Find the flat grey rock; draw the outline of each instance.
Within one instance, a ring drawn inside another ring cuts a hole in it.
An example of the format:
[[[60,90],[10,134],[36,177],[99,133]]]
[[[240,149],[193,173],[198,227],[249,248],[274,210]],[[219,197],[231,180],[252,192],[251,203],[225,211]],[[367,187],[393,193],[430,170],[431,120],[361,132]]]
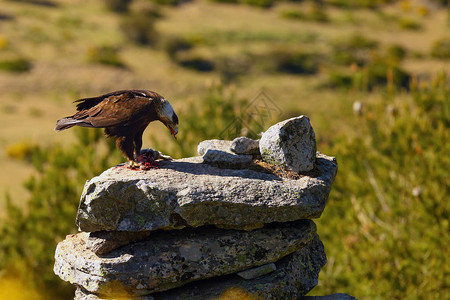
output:
[[[221,296],[226,300],[225,295],[230,291],[234,289],[239,289],[250,293],[263,299],[272,300],[296,299],[308,293],[313,287],[317,285],[319,272],[326,262],[326,258],[323,245],[317,236],[313,241],[301,249],[293,253],[286,256],[275,263],[276,267],[275,271],[260,277],[250,280],[244,279],[235,274],[228,275],[192,282],[185,285],[168,291],[155,293],[150,295],[133,297],[133,299],[140,300],[210,300],[217,299]],[[112,299],[93,294],[79,287],[76,293],[75,300],[95,300]]]
[[[159,169],[151,169],[147,171],[135,171],[120,166],[109,169],[86,183],[81,198],[76,222],[80,230],[89,232],[100,231],[140,231],[162,229],[179,229],[187,226],[196,227],[207,225],[215,225],[219,227],[251,230],[271,222],[285,222],[303,219],[319,218],[324,208],[337,170],[336,158],[318,154],[315,169],[308,175],[302,176],[298,179],[285,179],[269,174],[246,169],[237,170],[217,168],[203,163],[201,157],[159,162]]]
[[[296,172],[303,172],[312,170],[314,166],[316,154],[316,145],[315,134],[308,117],[303,115],[298,117],[292,118],[278,123],[270,127],[262,136],[259,145],[260,152],[263,160],[271,164],[283,167]]]
[[[209,150],[219,150],[225,152],[230,152],[231,141],[227,140],[223,140],[214,139],[210,140],[205,140],[199,143],[197,150],[198,154],[202,156],[203,155]]]
[[[245,137],[238,137],[231,142],[230,150],[235,153],[237,154],[252,155],[258,155],[260,154],[259,147],[259,140],[255,140]]]
[[[203,156],[203,163],[205,163],[222,168],[239,169],[245,168],[245,167],[251,165],[253,157],[250,155],[241,155],[223,151],[219,150],[213,150],[209,149]]]
[[[122,231],[99,231],[95,232],[91,232],[86,242],[86,248],[90,250],[94,253],[98,255],[103,255],[108,253],[122,246],[144,239],[150,235],[151,231],[140,231],[136,232]]]
[[[276,224],[268,224],[263,228],[252,231],[228,230],[211,227],[166,231],[159,231],[152,233],[148,239],[121,247],[101,257],[96,255],[86,247],[87,233],[83,233],[67,236],[65,240],[59,243],[56,250],[54,272],[64,280],[82,287],[88,292],[103,295],[126,296],[134,296],[145,295],[155,292],[168,290],[190,282],[234,273],[277,261],[287,255],[301,249],[310,243],[316,235],[316,226],[312,220],[300,220],[295,222]]]
[[[276,270],[276,266],[274,263],[270,263],[265,265],[245,270],[237,273],[237,275],[247,280],[253,279],[267,274]]]

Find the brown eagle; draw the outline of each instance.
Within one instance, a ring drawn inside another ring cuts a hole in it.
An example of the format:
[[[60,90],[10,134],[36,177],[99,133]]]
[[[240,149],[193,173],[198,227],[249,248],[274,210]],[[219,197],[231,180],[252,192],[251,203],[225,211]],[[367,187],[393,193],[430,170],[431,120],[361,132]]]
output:
[[[121,90],[96,97],[79,99],[73,103],[77,103],[76,108],[78,112],[71,116],[63,118],[57,121],[55,131],[61,131],[76,126],[99,128],[105,128],[105,136],[116,138],[116,145],[128,159],[131,167],[135,167],[138,163],[142,145],[142,136],[144,131],[151,121],[160,120],[170,131],[175,139],[178,132],[178,118],[170,103],[160,95],[155,92],[144,90]]]

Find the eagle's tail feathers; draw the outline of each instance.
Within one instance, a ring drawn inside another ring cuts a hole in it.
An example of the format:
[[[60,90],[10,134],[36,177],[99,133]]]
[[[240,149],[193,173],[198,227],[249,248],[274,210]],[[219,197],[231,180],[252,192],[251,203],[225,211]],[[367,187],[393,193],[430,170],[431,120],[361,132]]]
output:
[[[76,126],[89,127],[93,127],[93,125],[89,123],[88,123],[84,120],[78,120],[70,117],[66,117],[57,121],[55,129],[55,131],[61,131],[72,127],[78,125]]]

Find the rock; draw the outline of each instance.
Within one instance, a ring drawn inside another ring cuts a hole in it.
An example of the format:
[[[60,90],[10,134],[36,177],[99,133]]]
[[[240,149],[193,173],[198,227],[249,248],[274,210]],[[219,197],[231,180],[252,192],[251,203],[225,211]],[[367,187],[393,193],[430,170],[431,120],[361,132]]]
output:
[[[237,273],[237,275],[243,278],[248,280],[256,278],[267,274],[276,270],[276,266],[274,263],[270,263],[265,265],[250,269],[243,271]]]
[[[337,293],[333,294],[324,296],[304,296],[297,299],[299,300],[357,300],[356,298],[347,294],[343,293]]]
[[[231,141],[225,140],[221,140],[213,139],[211,140],[205,140],[199,143],[198,148],[197,146],[197,151],[199,155],[203,155],[209,150],[219,150],[225,152],[230,152]]]
[[[212,227],[203,228],[153,232],[148,239],[121,247],[101,257],[96,255],[86,247],[87,233],[83,233],[67,236],[65,240],[59,243],[56,250],[54,272],[64,280],[82,287],[88,292],[102,295],[129,296],[144,295],[159,291],[164,291],[190,282],[234,273],[276,261],[289,254],[301,249],[310,243],[316,235],[316,227],[313,221],[307,220],[300,220],[291,223],[275,224],[268,224],[263,228],[252,231],[225,230]]]
[[[259,149],[259,140],[255,140],[245,137],[238,137],[231,142],[230,150],[235,153],[237,154],[252,155],[258,155],[260,154]]]
[[[103,255],[108,253],[115,249],[128,244],[144,239],[150,235],[151,231],[128,232],[126,231],[99,231],[95,232],[91,232],[86,242],[86,248],[98,255]]]
[[[140,300],[212,300],[222,296],[222,299],[227,299],[226,295],[232,291],[237,289],[242,291],[246,291],[262,299],[273,300],[297,299],[298,297],[306,294],[317,284],[319,272],[326,262],[326,258],[323,245],[317,236],[313,241],[301,249],[293,253],[286,256],[275,263],[276,267],[275,271],[260,277],[250,280],[243,279],[235,274],[228,275],[192,282],[177,288],[144,296],[133,297],[133,299]],[[98,296],[87,291],[79,287],[76,293],[75,300],[93,300],[112,299],[107,297]]]
[[[209,164],[217,167],[224,168],[239,169],[247,167],[252,162],[252,156],[248,155],[237,155],[230,151],[231,141],[223,140],[206,140],[199,143],[197,150],[199,154],[203,156],[203,163]]]
[[[195,158],[158,162],[159,168],[146,171],[137,171],[124,168],[112,168],[87,182],[81,197],[76,223],[81,231],[138,231],[182,228],[186,226],[195,227],[206,225],[215,225],[223,228],[252,229],[271,222],[286,222],[301,219],[319,218],[324,208],[337,170],[336,158],[318,155],[316,167],[313,174],[296,179],[285,179],[269,174],[246,169],[240,170],[222,169],[201,163],[201,158]]]
[[[208,150],[203,156],[203,162],[211,165],[223,168],[237,169],[241,169],[247,167],[252,161],[252,155],[238,155],[223,151],[219,150]]]
[[[264,161],[278,166],[282,166],[290,170],[297,172],[303,172],[313,170],[316,156],[316,144],[314,131],[307,116],[300,116],[283,121],[272,126],[262,135],[259,145],[260,152]]]

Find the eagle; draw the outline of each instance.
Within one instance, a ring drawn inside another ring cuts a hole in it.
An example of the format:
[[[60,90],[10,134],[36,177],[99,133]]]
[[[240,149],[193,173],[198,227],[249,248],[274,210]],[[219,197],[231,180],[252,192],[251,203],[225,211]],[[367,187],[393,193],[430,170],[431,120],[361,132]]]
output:
[[[139,166],[142,143],[142,136],[144,131],[151,121],[159,120],[168,128],[175,139],[178,132],[178,117],[170,103],[163,97],[156,92],[145,90],[122,90],[101,95],[97,97],[85,98],[74,101],[77,111],[74,115],[63,118],[57,121],[55,131],[61,131],[76,126],[96,128],[104,128],[105,135],[116,139],[116,144],[119,149],[129,161],[129,168],[135,168]]]

